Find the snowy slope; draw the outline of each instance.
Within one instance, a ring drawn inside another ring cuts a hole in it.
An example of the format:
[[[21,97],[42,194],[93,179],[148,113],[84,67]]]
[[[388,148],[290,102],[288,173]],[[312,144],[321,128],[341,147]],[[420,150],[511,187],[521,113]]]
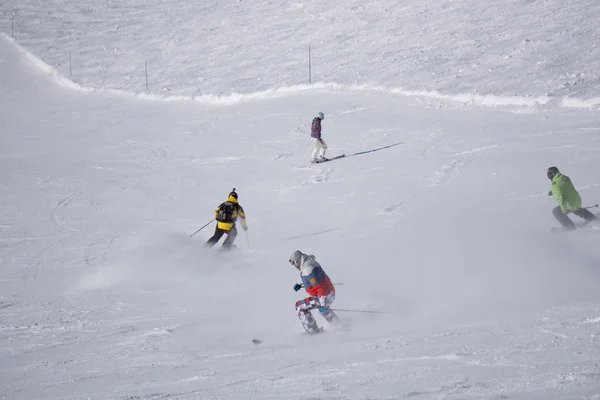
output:
[[[312,82],[368,85],[393,89],[406,93],[435,91],[460,101],[471,101],[481,95],[494,96],[487,102],[558,102],[573,106],[598,106],[600,102],[597,90],[600,66],[600,31],[596,23],[600,16],[600,4],[594,0],[493,1],[489,0],[398,1],[384,0],[374,4],[359,0],[332,2],[308,0],[258,2],[213,0],[198,2],[175,0],[156,2],[129,0],[125,2],[95,1],[21,1],[0,3],[0,26],[47,62],[86,87],[111,88],[137,92],[145,91],[145,61],[148,67],[149,87],[153,94],[194,96],[235,92],[250,93],[308,82],[308,46],[312,51]]]
[[[0,85],[2,100],[0,235],[0,397],[8,399],[232,399],[357,399],[424,398],[596,399],[600,396],[598,359],[600,230],[592,228],[562,235],[554,234],[546,167],[556,165],[572,178],[587,206],[600,199],[599,114],[594,110],[572,110],[550,100],[541,107],[516,100],[510,107],[479,108],[382,89],[407,84],[390,78],[379,63],[370,64],[359,83],[374,82],[379,88],[346,86],[355,78],[331,67],[327,84],[278,88],[296,81],[270,72],[266,81],[247,83],[239,73],[241,54],[221,47],[236,44],[228,31],[198,49],[217,60],[210,65],[217,76],[210,86],[193,86],[187,52],[155,55],[175,66],[165,68],[158,92],[167,93],[169,75],[178,75],[171,92],[181,95],[240,90],[244,96],[186,98],[133,95],[141,90],[125,82],[130,67],[115,63],[136,57],[102,56],[115,62],[114,73],[94,74],[101,48],[120,44],[129,51],[143,53],[138,41],[161,47],[170,23],[189,28],[203,6],[212,24],[247,26],[246,40],[255,44],[247,59],[262,58],[271,34],[294,28],[282,23],[282,9],[272,3],[269,13],[246,2],[184,7],[170,1],[162,11],[130,1],[120,8],[108,3],[18,2],[18,14],[38,23],[19,27],[16,40],[0,37]],[[464,81],[445,76],[433,87],[411,79],[413,90],[444,89],[450,95],[480,92],[505,100],[514,95],[523,101],[548,90],[547,74],[556,81],[564,71],[581,65],[594,70],[593,58],[581,60],[566,51],[572,43],[558,40],[563,47],[538,47],[541,56],[552,58],[561,52],[564,68],[539,70],[527,80],[528,69],[518,62],[505,65],[507,76],[479,73]],[[343,324],[317,337],[304,336],[292,306],[304,294],[291,290],[298,276],[286,260],[296,248],[315,255],[337,285],[335,308],[385,313],[339,312]],[[213,208],[223,201],[234,186],[248,215],[249,233],[238,237],[239,252],[226,253],[201,249],[213,226],[190,238],[189,234],[211,220]],[[353,30],[341,20],[354,5],[328,6],[299,2],[286,4],[312,20],[324,18],[348,64],[364,58]],[[429,19],[441,36],[410,36],[443,51],[439,39],[457,35],[456,50],[468,39],[494,44],[458,22],[473,2],[445,2]],[[559,16],[538,12],[544,7],[555,10],[559,2],[514,2],[497,8],[495,16],[509,19],[524,8],[546,21],[545,32],[513,18],[516,33],[542,37],[559,28]],[[310,120],[317,111],[325,111],[324,134],[332,154],[354,154],[329,163],[308,167]],[[87,54],[83,74],[69,81],[63,66],[50,67],[63,39],[80,37],[74,51]],[[572,2],[561,15],[592,26],[596,3]],[[373,6],[356,13],[379,33],[390,14]],[[86,8],[102,16],[94,27],[87,20],[67,17]],[[444,64],[429,56],[419,71],[434,74]],[[118,41],[109,32],[120,17],[129,24]],[[408,3],[398,15],[417,15],[427,3]],[[254,63],[242,69],[254,77],[269,71],[262,64]],[[57,31],[56,20],[95,37]],[[585,100],[596,88],[592,79],[582,91],[567,92]],[[578,55],[588,54],[595,43],[581,40]],[[491,36],[511,32],[486,21]],[[465,63],[493,62],[492,58],[469,55]],[[284,55],[285,40],[278,40],[274,50]],[[197,46],[191,33],[178,33]],[[234,59],[224,63],[224,51]]]

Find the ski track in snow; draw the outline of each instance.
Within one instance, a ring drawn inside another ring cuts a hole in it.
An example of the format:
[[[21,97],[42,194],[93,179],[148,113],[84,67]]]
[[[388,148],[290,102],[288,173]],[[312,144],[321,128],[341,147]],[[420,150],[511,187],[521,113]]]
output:
[[[304,237],[318,235],[326,233],[340,229],[338,228],[331,228],[333,229],[328,229],[314,232],[301,235],[291,236],[286,238],[285,240],[293,240],[298,239]]]
[[[78,229],[74,228],[70,220],[70,213],[68,210],[68,208],[73,201],[84,194],[86,191],[81,191],[79,192],[73,193],[66,197],[58,201],[56,207],[55,207],[51,217],[52,221],[59,227],[67,231],[74,232],[78,232]],[[93,207],[94,203],[90,202],[88,206]],[[62,218],[61,215],[66,215]]]
[[[293,155],[292,151],[284,152],[290,149],[290,143],[282,140],[273,140],[271,141],[253,141],[239,142],[239,144],[245,146],[250,145],[254,146],[257,145],[259,150],[264,154],[265,158],[270,160],[275,161],[282,159],[286,159]],[[297,147],[297,145],[293,147]]]
[[[229,156],[231,157],[214,158],[208,159],[210,158],[202,159],[193,159],[192,161],[193,163],[202,165],[203,164],[220,164],[229,163],[233,161],[243,160],[243,156]]]
[[[416,201],[419,199],[420,195],[414,194],[401,201],[390,206],[388,206],[384,207],[381,211],[381,213],[388,214],[400,214],[404,208],[404,205],[408,202],[412,201]]]
[[[132,149],[138,149],[150,152],[151,156],[146,158],[146,156],[131,160],[133,162],[140,165],[144,165],[144,168],[137,169],[132,171],[133,174],[139,174],[143,172],[150,172],[153,168],[156,163],[164,161],[168,155],[168,151],[161,147],[142,142],[134,141],[130,140],[125,142],[125,146]]]
[[[479,157],[484,155],[490,150],[498,147],[500,145],[488,145],[474,148],[470,150],[458,152],[444,157],[453,157],[451,161],[443,165],[433,173],[431,179],[432,183],[428,185],[429,189],[449,184],[460,176],[460,169]],[[407,203],[414,202],[426,195],[427,191],[420,188],[418,191],[407,196],[402,200],[391,205],[383,207],[380,211],[380,214],[390,214],[399,216],[403,215]],[[435,134],[431,139],[433,143],[420,153],[421,159],[427,159],[431,158],[436,161],[439,158],[432,154],[443,142],[443,136]],[[459,156],[463,157],[454,158]]]
[[[319,168],[320,166],[308,165],[304,167],[296,167],[295,170],[305,170],[311,172],[311,175],[307,178],[305,178],[298,184],[281,187],[275,190],[281,195],[287,195],[299,189],[321,184],[335,182],[339,182],[343,181],[343,178],[331,178],[332,175],[335,169],[333,167],[327,168]]]
[[[485,146],[453,154],[449,157],[464,156],[461,158],[456,158],[441,167],[434,173],[432,186],[439,186],[448,184],[458,177],[460,174],[460,169],[473,161],[477,158],[485,155],[488,150],[498,147],[498,145],[492,145],[490,146]]]
[[[435,151],[440,145],[444,139],[443,131],[440,129],[435,129],[426,133],[426,140],[428,143],[427,145],[420,153],[421,158],[425,158],[429,156],[429,154]]]
[[[454,159],[441,167],[437,171],[433,173],[432,186],[439,186],[451,183],[455,179],[460,175],[460,169],[475,159],[478,155],[471,155],[471,156],[458,159]]]
[[[153,156],[149,161],[149,163],[152,164],[165,159],[168,157],[168,151],[164,148],[159,146],[153,145],[147,143],[130,140],[125,142],[126,146],[132,148],[137,149],[137,148],[150,150]],[[146,161],[148,161],[145,157],[144,159]]]
[[[341,111],[337,114],[340,115],[350,114],[354,113],[366,111],[370,109],[372,107],[366,107],[361,105],[357,105],[348,110]]]

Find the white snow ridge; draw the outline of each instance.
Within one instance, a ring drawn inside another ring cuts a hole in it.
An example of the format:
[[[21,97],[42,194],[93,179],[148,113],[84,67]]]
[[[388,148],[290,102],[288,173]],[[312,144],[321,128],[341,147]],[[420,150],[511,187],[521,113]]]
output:
[[[22,0],[0,3],[0,400],[315,399],[600,399],[600,223],[570,232],[553,233],[555,202],[545,170],[554,165],[570,177],[587,207],[600,203],[599,2],[590,0],[507,1],[283,1],[141,1]],[[314,255],[336,287],[337,324],[329,324],[314,310],[322,334],[305,335],[294,305],[309,294],[292,289],[300,276],[287,260],[295,249]],[[248,220],[247,233],[238,225],[237,250],[203,247],[215,230],[214,210],[235,186]],[[347,155],[327,163],[311,164],[311,122],[322,111],[322,135],[328,145],[327,156]]]

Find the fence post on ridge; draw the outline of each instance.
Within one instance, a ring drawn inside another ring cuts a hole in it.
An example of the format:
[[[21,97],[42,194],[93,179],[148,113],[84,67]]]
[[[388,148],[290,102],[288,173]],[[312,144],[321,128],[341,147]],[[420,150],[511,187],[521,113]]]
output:
[[[148,93],[148,76],[147,61],[145,61],[145,79],[146,93]]]
[[[312,83],[311,74],[311,46],[309,45],[308,62],[309,81],[309,83]]]

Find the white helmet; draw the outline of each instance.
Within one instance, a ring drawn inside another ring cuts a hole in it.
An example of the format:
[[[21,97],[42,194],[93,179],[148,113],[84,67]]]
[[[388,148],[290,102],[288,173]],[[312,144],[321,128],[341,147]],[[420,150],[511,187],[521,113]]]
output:
[[[300,250],[295,250],[291,255],[289,261],[291,264],[295,264],[299,263],[301,259],[303,254]]]

